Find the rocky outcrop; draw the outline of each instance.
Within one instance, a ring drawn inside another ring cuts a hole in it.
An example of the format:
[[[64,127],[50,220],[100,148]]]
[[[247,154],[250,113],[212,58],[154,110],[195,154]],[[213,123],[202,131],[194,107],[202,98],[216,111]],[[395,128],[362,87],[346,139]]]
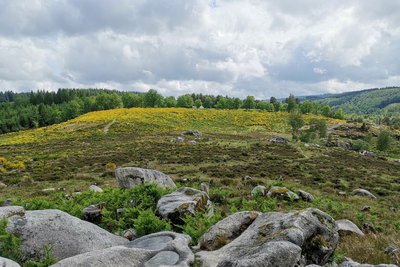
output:
[[[352,194],[353,195],[364,197],[371,199],[376,199],[376,196],[374,195],[370,192],[364,189],[357,189],[353,191]]]
[[[296,266],[299,264],[325,264],[334,251],[337,245],[339,237],[335,221],[328,215],[317,209],[309,209],[304,211],[283,213],[284,212],[274,212],[259,214],[248,227],[239,227],[235,226],[237,230],[233,236],[238,236],[232,240],[228,239],[228,243],[224,245],[224,240],[219,244],[218,230],[215,229],[227,224],[229,230],[234,228],[222,221],[210,229],[200,240],[200,246],[211,249],[216,248],[216,250],[210,251],[201,251],[196,254],[204,267],[228,267],[226,266],[257,267],[279,266],[283,267]],[[231,216],[241,217],[240,215],[235,214]],[[230,217],[233,222],[235,217]],[[210,240],[210,245],[205,245]]]
[[[115,172],[116,178],[118,183],[121,188],[131,188],[138,185],[151,182],[159,185],[163,187],[171,188],[175,188],[176,186],[172,179],[164,173],[154,170],[138,168],[134,167],[126,167],[124,168],[117,168]]]
[[[26,259],[39,259],[43,257],[43,251],[46,246],[51,247],[52,254],[59,260],[87,252],[128,243],[126,239],[116,236],[93,224],[84,221],[58,210],[37,210],[35,211],[26,211],[24,216],[14,216],[9,219],[8,225],[6,230],[22,239],[22,243],[20,249]]]
[[[363,236],[364,234],[354,223],[349,220],[345,219],[341,220],[337,220],[336,222],[340,236],[343,236],[351,234],[357,234]]]
[[[106,267],[110,266],[129,267],[133,266],[156,267],[160,266],[189,267],[194,261],[194,256],[189,247],[191,240],[190,236],[169,232],[161,232],[142,237],[131,242],[123,246],[117,246],[101,250],[93,251],[63,260],[52,266],[57,267],[69,267],[82,266],[95,267],[102,266]]]
[[[95,185],[91,185],[89,188],[90,191],[98,193],[103,193],[103,189]]]
[[[382,264],[376,265],[366,264],[362,264],[355,262],[350,259],[347,260],[339,265],[339,267],[397,267],[397,265],[389,264]]]
[[[299,196],[285,187],[273,186],[271,188],[266,195],[267,197],[271,197],[283,200],[294,201],[295,201],[299,200]]]
[[[189,215],[194,215],[198,212],[212,212],[212,204],[207,193],[199,190],[187,187],[183,187],[174,192],[170,194],[165,195],[161,197],[157,204],[157,209],[156,213],[162,218],[171,220],[173,223],[180,224],[183,222],[182,220],[184,216]]]
[[[19,206],[3,206],[5,207],[0,207],[0,220],[6,219],[12,216],[17,215],[23,216],[25,213],[25,211],[23,207]]]
[[[287,138],[279,137],[273,137],[275,138],[271,138],[269,141],[272,143],[288,143],[289,140]]]
[[[6,258],[0,257],[0,266],[3,267],[22,267],[19,264],[11,260]]]
[[[188,130],[184,132],[181,134],[186,135],[190,135],[198,138],[201,137],[202,134],[200,134],[202,133],[196,130]]]

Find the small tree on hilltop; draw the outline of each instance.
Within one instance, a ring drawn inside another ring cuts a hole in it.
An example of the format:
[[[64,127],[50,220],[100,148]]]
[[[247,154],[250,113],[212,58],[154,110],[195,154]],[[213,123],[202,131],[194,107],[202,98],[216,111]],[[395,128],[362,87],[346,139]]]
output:
[[[377,149],[381,151],[383,151],[387,150],[390,146],[392,139],[390,132],[384,131],[379,134],[377,142]]]
[[[292,131],[292,136],[294,140],[297,140],[298,138],[299,130],[302,126],[303,128],[304,122],[303,117],[301,113],[295,110],[290,113],[290,117],[289,121]]]

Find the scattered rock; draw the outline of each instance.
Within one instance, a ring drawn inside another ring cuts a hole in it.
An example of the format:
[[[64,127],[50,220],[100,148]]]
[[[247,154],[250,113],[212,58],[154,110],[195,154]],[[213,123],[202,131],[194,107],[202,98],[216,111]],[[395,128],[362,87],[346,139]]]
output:
[[[12,200],[10,199],[6,199],[1,205],[1,207],[12,206]]]
[[[189,135],[197,137],[201,137],[202,134],[200,134],[202,133],[196,130],[188,130],[182,133],[184,135]]]
[[[336,222],[340,236],[343,236],[355,233],[356,234],[363,236],[364,236],[364,234],[354,223],[349,220],[345,219],[341,220],[337,220]]]
[[[349,149],[351,146],[352,145],[348,142],[343,141],[339,140],[333,140],[335,141],[331,141],[333,142],[327,145],[332,146],[338,147],[344,149]]]
[[[97,205],[91,205],[83,209],[83,219],[86,221],[96,224],[100,224],[102,220],[101,208]]]
[[[287,189],[286,187],[272,186],[271,188],[266,195],[267,197],[271,197],[279,199],[291,201],[295,201],[299,200],[299,196],[293,192]]]
[[[394,263],[398,265],[400,264],[400,245],[394,244],[392,244],[385,249],[385,253],[389,255]]]
[[[90,191],[99,193],[103,193],[103,189],[99,187],[96,185],[91,185],[89,188]]]
[[[362,232],[366,234],[376,234],[377,232],[372,222],[364,222],[362,228]]]
[[[6,219],[15,215],[23,216],[25,213],[25,211],[23,207],[19,206],[3,206],[5,207],[0,207],[0,220]]]
[[[45,188],[47,189],[42,189],[42,192],[49,192],[56,191],[56,189],[54,188]]]
[[[212,204],[207,193],[199,190],[187,187],[183,187],[174,192],[170,194],[165,195],[161,197],[157,204],[157,214],[163,218],[171,220],[173,223],[180,224],[182,223],[182,218],[186,215],[194,215],[200,211],[212,211]]]
[[[378,156],[373,152],[364,150],[364,151],[359,152],[359,154],[364,156],[374,158]]]
[[[348,194],[344,191],[340,191],[339,190],[338,195],[342,196],[346,196]]]
[[[269,141],[272,143],[288,143],[289,140],[285,138],[281,137],[273,137],[275,138],[271,138]]]
[[[133,167],[126,167],[124,168],[117,168],[115,172],[118,183],[121,188],[131,188],[136,185],[143,184],[149,182],[157,183],[159,185],[163,187],[173,188],[177,187],[173,181],[170,177],[163,173],[155,170],[145,169]]]
[[[203,182],[199,185],[201,186],[201,190],[207,193],[208,195],[209,193],[209,183],[207,182]]]
[[[65,259],[52,266],[57,267],[65,267],[84,266],[90,267],[107,266],[130,267],[134,266],[153,267],[167,266],[184,267],[190,267],[194,261],[194,256],[189,247],[191,240],[190,236],[169,232],[160,232],[136,239],[123,246],[118,246],[90,252]]]
[[[368,198],[371,199],[376,199],[376,196],[374,195],[370,192],[364,189],[357,189],[352,192],[352,195],[355,195]]]
[[[389,207],[390,211],[395,212],[398,210],[394,207],[390,207],[390,209]]]
[[[371,206],[363,206],[363,208],[359,211],[364,212],[370,212],[371,208]]]
[[[303,201],[309,202],[313,202],[314,200],[314,196],[311,194],[303,190],[298,190],[298,194]]]
[[[291,266],[302,266],[301,262],[305,261],[306,264],[318,264],[322,265],[326,263],[334,251],[338,243],[339,236],[337,232],[337,227],[335,222],[328,214],[316,209],[309,209],[299,212],[272,212],[259,214],[249,226],[243,230],[240,228],[240,224],[235,224],[234,218],[231,223],[227,223],[228,234],[235,228],[230,225],[234,224],[237,230],[232,238],[220,240],[218,235],[219,231],[212,228],[204,236],[200,238],[201,244],[205,244],[211,239],[210,246],[202,245],[210,249],[217,248],[217,250],[211,251],[201,251],[196,254],[203,266],[208,267],[212,266],[225,267],[239,267]],[[222,223],[217,229],[221,229]]]
[[[252,179],[252,177],[248,176],[246,176],[242,178],[242,181],[246,181],[245,182],[253,180]]]
[[[350,259],[347,259],[347,260],[339,265],[339,267],[397,267],[397,265],[387,264],[372,265],[370,264],[362,264],[355,262]]]
[[[172,142],[177,143],[182,143],[186,140],[182,137],[174,137],[176,138],[172,139]]]
[[[8,186],[2,182],[0,182],[0,188],[5,188]]]
[[[190,140],[189,142],[188,140],[188,144],[195,145],[198,143],[194,140]]]
[[[257,186],[252,189],[251,194],[253,197],[260,196],[266,196],[267,192],[267,190],[265,186],[259,185]]]
[[[26,259],[41,259],[43,256],[43,248],[50,245],[54,257],[59,260],[87,252],[127,243],[126,239],[114,235],[95,225],[72,216],[62,211],[56,210],[36,210],[34,211],[26,211],[24,216],[12,216],[9,220],[7,231],[14,234],[22,239],[21,251]]]
[[[123,237],[129,240],[130,241],[131,241],[137,238],[137,234],[135,230],[133,229],[129,229],[125,231],[123,235]]]
[[[209,251],[213,251],[218,249],[226,245],[232,241],[244,232],[253,222],[257,218],[260,213],[253,211],[245,211],[243,212],[239,212],[229,216],[219,222],[213,226],[201,237],[199,241],[199,245],[200,249]]]
[[[0,257],[0,266],[5,267],[22,267],[19,264],[11,260],[6,258]]]

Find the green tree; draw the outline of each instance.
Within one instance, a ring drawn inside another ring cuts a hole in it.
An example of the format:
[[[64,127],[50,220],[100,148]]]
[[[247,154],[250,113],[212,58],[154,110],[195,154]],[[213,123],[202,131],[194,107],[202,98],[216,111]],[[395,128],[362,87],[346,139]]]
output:
[[[177,102],[177,106],[180,107],[190,108],[194,106],[194,102],[192,96],[187,94],[185,95],[181,95],[183,96],[178,97]]]
[[[166,97],[164,101],[165,106],[168,107],[176,107],[177,105],[177,99],[176,101],[175,97],[171,96],[167,97]]]
[[[163,100],[164,100],[163,96],[153,89],[150,89],[144,96],[144,106],[147,107],[162,107],[163,105]]]
[[[239,98],[235,98],[233,99],[232,108],[235,109],[240,109],[242,107],[243,103],[243,101]]]
[[[255,99],[254,96],[247,96],[245,100],[243,102],[243,107],[248,110],[250,109],[254,109],[256,105]]]
[[[385,151],[389,148],[392,141],[392,137],[390,133],[391,132],[386,131],[382,131],[378,136],[377,143],[377,149],[381,151]]]
[[[296,111],[292,111],[290,114],[289,123],[291,127],[292,131],[292,136],[294,140],[296,140],[298,139],[299,129],[304,126],[304,121],[301,113]]]
[[[194,106],[197,106],[195,107],[200,108],[202,105],[202,101],[200,99],[196,99],[194,102]]]
[[[294,111],[297,107],[297,101],[294,95],[293,94],[289,94],[291,95],[287,98],[286,99],[287,107],[287,111],[290,112]]]
[[[213,106],[213,101],[211,97],[210,96],[206,96],[204,100],[203,105],[205,108],[212,108]]]

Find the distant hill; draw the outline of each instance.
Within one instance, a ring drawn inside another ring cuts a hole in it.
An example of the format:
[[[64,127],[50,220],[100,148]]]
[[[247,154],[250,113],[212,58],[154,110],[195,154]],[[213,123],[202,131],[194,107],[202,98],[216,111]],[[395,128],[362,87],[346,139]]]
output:
[[[389,88],[374,89],[370,89],[339,94],[328,94],[317,96],[309,96],[300,98],[302,101],[307,100],[323,104],[327,104],[334,108],[342,108],[345,113],[366,114],[380,114],[387,113],[400,114],[400,87],[387,87]]]

